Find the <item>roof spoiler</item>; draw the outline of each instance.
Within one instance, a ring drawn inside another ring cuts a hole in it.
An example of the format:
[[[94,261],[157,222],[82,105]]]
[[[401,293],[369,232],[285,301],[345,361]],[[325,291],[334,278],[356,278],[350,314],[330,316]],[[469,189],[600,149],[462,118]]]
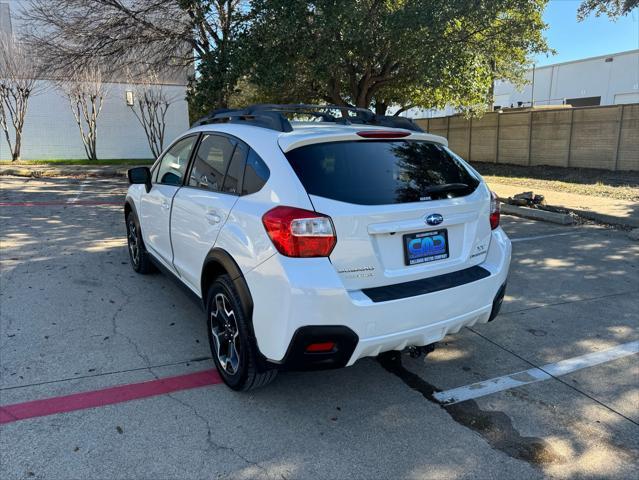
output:
[[[369,109],[334,105],[280,104],[258,104],[248,106],[242,109],[217,109],[193,123],[192,127],[209,124],[222,123],[244,123],[281,132],[289,132],[293,130],[290,122],[284,114],[295,114],[316,117],[325,122],[331,122],[348,125],[353,124],[372,125],[403,129],[418,132],[425,132],[417,124],[410,119],[403,117],[377,115]]]

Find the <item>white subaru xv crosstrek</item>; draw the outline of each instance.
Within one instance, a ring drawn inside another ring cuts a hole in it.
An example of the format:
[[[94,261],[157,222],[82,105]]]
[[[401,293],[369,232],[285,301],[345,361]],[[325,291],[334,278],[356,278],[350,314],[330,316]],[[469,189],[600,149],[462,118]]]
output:
[[[170,145],[151,168],[131,168],[125,210],[129,252],[133,270],[144,274],[157,267],[179,280],[205,308],[212,356],[223,380],[232,389],[245,390],[268,384],[279,370],[335,368],[352,365],[356,360],[389,351],[430,345],[466,326],[493,320],[503,300],[511,255],[511,243],[499,225],[499,204],[477,172],[448,148],[446,139],[426,133],[408,119],[374,115],[368,110],[331,107],[257,105],[241,110],[215,111]],[[318,121],[289,122],[291,114]]]

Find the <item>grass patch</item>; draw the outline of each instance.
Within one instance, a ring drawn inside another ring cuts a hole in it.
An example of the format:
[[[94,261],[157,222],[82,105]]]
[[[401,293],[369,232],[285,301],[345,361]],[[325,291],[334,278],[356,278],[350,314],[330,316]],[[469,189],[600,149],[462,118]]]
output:
[[[629,171],[615,172],[606,170],[541,166],[520,166],[473,162],[473,166],[480,172],[487,182],[499,183],[523,186],[522,190],[544,189],[562,192],[633,201],[639,202],[639,171]]]
[[[22,160],[15,162],[8,160],[1,160],[0,165],[7,166],[18,166],[41,165],[59,166],[62,165],[89,166],[87,167],[96,166],[127,165],[150,165],[154,163],[154,159],[100,159],[95,161],[91,161],[86,159],[49,159],[45,160]]]

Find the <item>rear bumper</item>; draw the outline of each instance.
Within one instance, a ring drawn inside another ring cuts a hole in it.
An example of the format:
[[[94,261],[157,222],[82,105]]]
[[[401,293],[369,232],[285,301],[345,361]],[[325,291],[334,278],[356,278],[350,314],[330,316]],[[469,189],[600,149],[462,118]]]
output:
[[[408,346],[421,346],[437,342],[449,333],[455,333],[465,326],[488,322],[501,303],[499,299],[507,279],[511,254],[511,245],[503,230],[497,229],[492,234],[492,239],[485,261],[480,265],[489,275],[461,285],[428,293],[385,301],[374,301],[361,290],[347,291],[327,258],[296,259],[275,255],[245,275],[254,303],[253,322],[259,350],[271,362],[283,364],[290,368],[292,362],[287,354],[297,347],[296,332],[305,327],[345,327],[356,336],[357,340],[347,360],[342,358],[347,352],[341,351],[340,360],[326,366],[352,365],[359,358],[376,355],[387,350],[401,350]]]
[[[463,327],[488,322],[491,315],[492,303],[465,314],[442,320],[409,330],[401,331],[380,336],[364,338],[359,341],[347,365],[351,365],[357,360],[364,357],[375,356],[383,352],[391,350],[402,350],[409,346],[421,346],[435,343],[443,339],[446,335],[457,332]]]

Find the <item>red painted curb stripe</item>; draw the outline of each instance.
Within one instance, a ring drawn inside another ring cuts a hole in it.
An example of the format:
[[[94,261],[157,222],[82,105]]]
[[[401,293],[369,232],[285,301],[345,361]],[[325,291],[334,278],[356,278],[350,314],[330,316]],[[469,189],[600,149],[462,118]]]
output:
[[[124,205],[124,200],[120,201],[73,201],[75,202],[67,201],[63,202],[61,201],[39,202],[40,201],[22,202],[0,202],[0,206],[4,207],[19,206],[27,207],[42,206],[81,206],[85,205],[89,206],[104,205]]]
[[[221,378],[216,370],[211,369],[194,373],[137,383],[123,385],[97,390],[9,405],[0,406],[0,425],[26,419],[98,407],[166,394],[178,391],[218,384],[222,382]]]

